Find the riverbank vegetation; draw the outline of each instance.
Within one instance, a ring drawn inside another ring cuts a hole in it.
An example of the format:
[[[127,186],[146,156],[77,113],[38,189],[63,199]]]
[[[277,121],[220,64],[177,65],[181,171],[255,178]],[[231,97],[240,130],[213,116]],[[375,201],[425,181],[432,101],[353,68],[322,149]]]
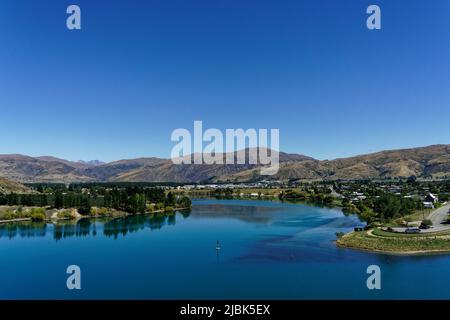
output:
[[[36,188],[39,192],[27,194],[6,194],[0,195],[0,220],[30,219],[34,221],[40,221],[48,219],[73,219],[85,216],[117,216],[131,214],[151,213],[153,212],[171,214],[176,210],[191,209],[191,199],[184,195],[177,195],[162,188],[136,185],[114,186],[107,186],[99,184],[87,185],[72,185],[68,186],[57,184],[40,185]]]
[[[25,219],[29,219],[33,221],[41,221],[45,220],[46,216],[45,215],[45,209],[43,208],[28,208],[24,209],[23,207],[18,207],[18,208],[14,210],[10,208],[8,208],[4,211],[0,217],[3,220]]]
[[[297,202],[297,201],[304,202],[319,204],[332,206],[333,205],[339,205],[339,202],[336,201],[337,199],[331,195],[331,190],[328,188],[314,188],[307,191],[303,190],[294,190],[290,189],[281,191],[278,196],[280,200],[290,201]]]

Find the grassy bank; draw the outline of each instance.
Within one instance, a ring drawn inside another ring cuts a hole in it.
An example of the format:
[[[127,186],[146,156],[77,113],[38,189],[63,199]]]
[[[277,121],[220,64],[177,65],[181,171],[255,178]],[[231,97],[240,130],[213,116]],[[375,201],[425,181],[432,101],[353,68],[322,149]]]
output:
[[[428,253],[437,252],[450,252],[450,232],[432,233],[427,235],[423,234],[418,235],[408,234],[400,234],[385,232],[381,230],[368,230],[370,231],[357,232],[353,232],[345,235],[338,240],[337,241],[337,245],[341,247],[379,252],[406,254]]]
[[[371,231],[372,235],[381,237],[394,238],[418,238],[429,237],[446,236],[450,236],[450,230],[448,231],[432,232],[413,234],[409,233],[393,232],[385,231],[381,229],[377,228],[376,228]]]

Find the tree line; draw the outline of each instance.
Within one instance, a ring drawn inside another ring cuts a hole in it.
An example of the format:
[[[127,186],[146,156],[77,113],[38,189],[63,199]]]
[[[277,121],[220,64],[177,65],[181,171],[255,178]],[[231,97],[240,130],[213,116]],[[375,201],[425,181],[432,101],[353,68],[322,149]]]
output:
[[[164,189],[160,188],[148,188],[135,185],[123,188],[106,188],[103,186],[90,189],[83,188],[76,191],[69,191],[68,189],[64,192],[59,184],[55,189],[47,190],[47,193],[23,194],[6,194],[0,195],[0,205],[42,207],[50,207],[58,209],[67,208],[77,208],[80,214],[89,214],[92,206],[119,210],[134,213],[142,213],[148,211],[148,205],[153,204],[152,210],[156,210],[171,207],[176,207],[191,208],[191,202],[189,198],[185,196],[176,196],[171,192],[166,193]]]

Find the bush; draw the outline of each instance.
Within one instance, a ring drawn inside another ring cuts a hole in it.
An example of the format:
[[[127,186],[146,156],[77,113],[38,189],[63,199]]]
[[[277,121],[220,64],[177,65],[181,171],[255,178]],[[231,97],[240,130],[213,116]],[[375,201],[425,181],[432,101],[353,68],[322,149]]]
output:
[[[45,210],[44,208],[33,208],[29,210],[28,216],[32,218],[30,219],[33,221],[43,221],[46,219]]]
[[[107,208],[103,207],[92,207],[90,211],[90,214],[97,216],[106,216],[109,212],[109,210]]]
[[[338,239],[341,239],[345,234],[346,233],[340,232],[336,232],[335,234]]]
[[[67,210],[63,210],[59,212],[58,212],[57,216],[59,217],[57,218],[65,218],[74,219],[75,217],[75,215],[71,212],[73,211],[69,209]]]
[[[46,218],[45,214],[41,213],[35,213],[31,214],[31,220],[34,221],[44,221]]]
[[[27,213],[23,210],[22,206],[19,206],[16,211],[15,213],[15,217],[18,218],[24,218],[28,217]]]
[[[431,220],[427,219],[423,220],[423,222],[422,220],[421,225],[426,226],[432,226],[432,224],[433,224]]]
[[[11,220],[16,218],[16,217],[13,211],[9,209],[8,210],[7,209],[3,215],[3,220]]]

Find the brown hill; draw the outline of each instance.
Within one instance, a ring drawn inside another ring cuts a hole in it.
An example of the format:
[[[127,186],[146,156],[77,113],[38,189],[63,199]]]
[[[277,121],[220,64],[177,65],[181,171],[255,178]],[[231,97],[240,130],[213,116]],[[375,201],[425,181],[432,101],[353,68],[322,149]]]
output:
[[[154,182],[247,181],[258,179],[346,179],[406,177],[413,175],[420,177],[433,177],[437,178],[450,177],[450,145],[435,145],[426,147],[386,151],[346,158],[322,161],[298,154],[289,154],[280,152],[280,170],[275,176],[263,176],[259,174],[260,166],[252,164],[218,165],[200,165],[192,164],[174,165],[171,160],[156,158],[142,158],[116,161],[103,164],[90,165],[86,163],[69,161],[51,157],[32,157],[20,155],[0,155],[0,176],[20,182],[78,182],[101,181],[141,181]],[[246,150],[247,158],[250,151]]]
[[[326,179],[330,180],[341,179],[387,178],[392,177],[407,177],[411,176],[441,178],[450,177],[450,145],[431,145],[433,146],[406,149],[383,151],[375,153],[340,159],[320,161],[314,160],[299,162],[291,162],[282,164],[278,173],[272,178],[283,179]],[[247,172],[239,172],[237,175],[221,177],[220,180],[235,180],[244,181],[249,179],[255,174],[254,170]]]
[[[0,177],[0,194],[19,193],[28,193],[32,192],[31,189],[30,189],[23,185],[19,183],[3,178]]]

